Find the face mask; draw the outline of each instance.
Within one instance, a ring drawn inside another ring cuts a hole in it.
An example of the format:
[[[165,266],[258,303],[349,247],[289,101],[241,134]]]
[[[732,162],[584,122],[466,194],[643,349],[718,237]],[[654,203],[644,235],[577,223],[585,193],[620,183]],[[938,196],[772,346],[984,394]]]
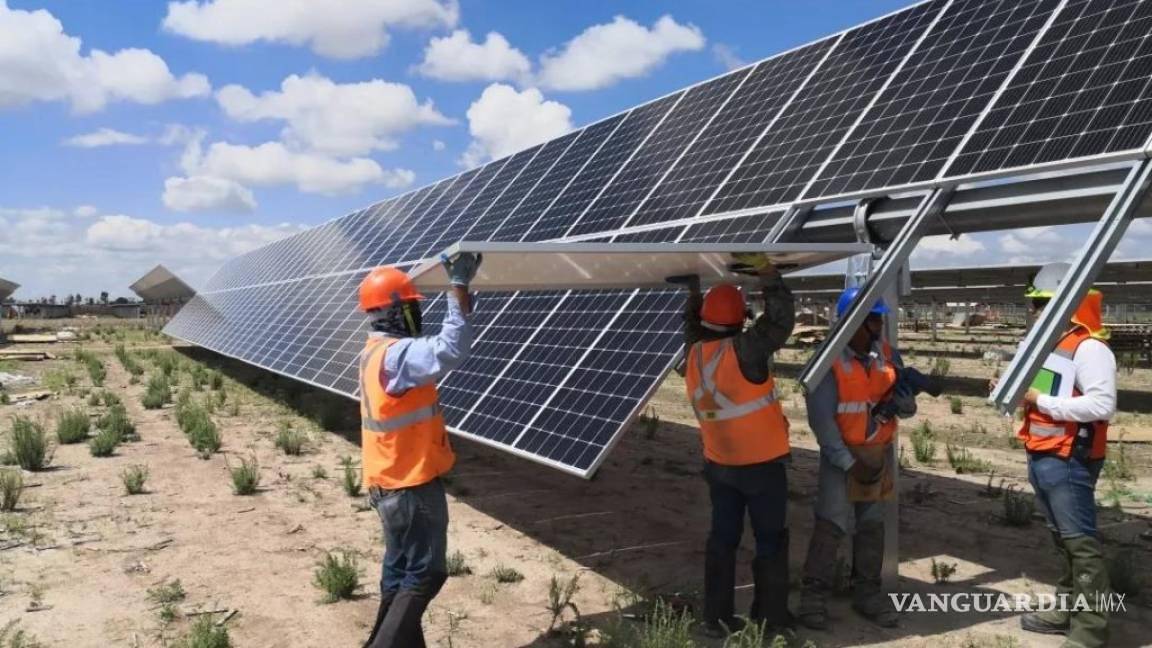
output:
[[[418,302],[407,302],[402,307],[402,314],[405,326],[409,333],[413,337],[417,337],[421,335],[422,327],[422,313]]]

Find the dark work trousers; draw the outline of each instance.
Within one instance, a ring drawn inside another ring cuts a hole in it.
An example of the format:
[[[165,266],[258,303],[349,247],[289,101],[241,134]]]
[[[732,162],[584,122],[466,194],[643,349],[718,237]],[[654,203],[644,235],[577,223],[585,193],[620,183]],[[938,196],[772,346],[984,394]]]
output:
[[[722,553],[735,552],[740,544],[744,527],[744,518],[747,511],[755,538],[756,558],[766,558],[775,555],[780,545],[781,534],[787,525],[787,473],[784,459],[771,462],[742,466],[725,466],[706,461],[704,473],[709,489],[712,506],[711,529],[708,541],[708,552]]]

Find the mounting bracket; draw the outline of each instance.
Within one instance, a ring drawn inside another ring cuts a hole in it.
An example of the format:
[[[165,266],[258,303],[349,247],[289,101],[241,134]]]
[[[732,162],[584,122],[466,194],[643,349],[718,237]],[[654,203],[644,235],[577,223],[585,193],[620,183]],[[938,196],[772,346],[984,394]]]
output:
[[[1102,217],[1073,262],[1053,297],[1030,329],[1018,352],[1006,368],[989,399],[1005,415],[1014,411],[1034,377],[1062,334],[1066,331],[1070,320],[1098,274],[1120,241],[1152,186],[1152,160],[1145,159],[1132,166],[1124,182],[1116,193]]]

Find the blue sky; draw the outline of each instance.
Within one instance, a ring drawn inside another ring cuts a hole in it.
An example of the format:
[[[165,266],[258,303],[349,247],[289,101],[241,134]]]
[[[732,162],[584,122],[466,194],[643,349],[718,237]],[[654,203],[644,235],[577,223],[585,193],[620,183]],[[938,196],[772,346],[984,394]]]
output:
[[[600,3],[570,1],[330,0],[293,14],[280,0],[194,0],[170,3],[157,0],[0,0],[0,37],[13,45],[0,49],[0,274],[23,285],[23,298],[53,293],[126,293],[126,285],[161,261],[199,286],[224,259],[305,227],[509,152],[703,79],[901,8],[905,0],[695,1]],[[997,242],[991,238],[939,249],[990,255]]]

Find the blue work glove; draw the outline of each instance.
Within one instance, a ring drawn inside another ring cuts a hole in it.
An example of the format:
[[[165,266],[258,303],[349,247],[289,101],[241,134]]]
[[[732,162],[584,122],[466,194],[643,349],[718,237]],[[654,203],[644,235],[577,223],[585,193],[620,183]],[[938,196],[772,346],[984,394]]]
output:
[[[441,261],[449,276],[450,284],[454,286],[467,287],[473,280],[482,261],[482,254],[462,253],[452,260],[445,255],[441,255]]]

